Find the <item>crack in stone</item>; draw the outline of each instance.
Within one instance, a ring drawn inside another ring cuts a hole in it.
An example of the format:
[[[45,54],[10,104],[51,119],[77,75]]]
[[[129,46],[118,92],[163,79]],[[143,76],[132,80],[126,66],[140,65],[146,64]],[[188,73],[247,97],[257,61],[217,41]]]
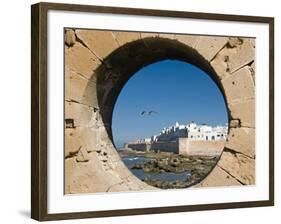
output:
[[[66,102],[79,104],[85,106],[86,106],[92,109],[93,111],[94,109],[94,113],[95,112],[99,110],[99,108],[93,106],[80,102],[76,100],[70,99],[65,99]]]
[[[252,60],[248,63],[243,65],[240,67],[239,67],[235,70],[229,73],[232,74],[242,69],[247,66],[250,66],[248,65],[254,62],[254,59]]]
[[[104,63],[103,59],[99,57],[96,53],[91,50],[85,42],[81,39],[80,39],[76,33],[75,31],[75,37],[77,42],[78,42],[88,49],[94,56],[96,56],[101,63],[104,64]]]
[[[119,48],[121,45],[118,40],[118,39],[114,33],[112,32],[110,32],[113,37],[113,38],[117,44]]]
[[[217,56],[221,51],[222,50],[227,46],[228,42],[227,40],[226,42],[217,52],[208,62],[211,64],[211,63]]]
[[[93,80],[88,78],[84,75],[81,73],[80,73],[73,69],[69,68],[67,69],[71,71],[71,72],[75,72],[74,73],[88,81],[93,83],[96,84],[96,81]]]
[[[124,181],[120,181],[122,182],[119,182],[108,187],[105,192],[109,192],[111,188],[115,187],[116,186],[120,185],[124,183]]]
[[[242,185],[247,185],[241,181],[229,172],[225,169],[219,165],[218,164],[216,165],[230,176],[233,178]]]
[[[231,149],[227,147],[224,147],[223,153],[224,152],[228,152],[234,155],[235,157],[237,153],[238,154],[239,154],[244,156],[248,158],[249,159],[253,160],[256,158],[251,156],[250,156],[243,153],[235,150],[236,149]]]

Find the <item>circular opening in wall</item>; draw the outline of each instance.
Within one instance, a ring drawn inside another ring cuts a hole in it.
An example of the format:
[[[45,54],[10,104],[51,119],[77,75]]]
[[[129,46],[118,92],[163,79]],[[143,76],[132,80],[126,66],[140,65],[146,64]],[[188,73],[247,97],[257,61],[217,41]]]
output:
[[[200,182],[210,173],[218,161],[222,152],[228,132],[228,114],[223,94],[209,74],[192,64],[176,60],[163,60],[144,67],[132,76],[122,89],[115,104],[112,117],[112,135],[115,146],[122,160],[131,172],[137,177],[148,184],[162,189],[179,188],[185,188]]]

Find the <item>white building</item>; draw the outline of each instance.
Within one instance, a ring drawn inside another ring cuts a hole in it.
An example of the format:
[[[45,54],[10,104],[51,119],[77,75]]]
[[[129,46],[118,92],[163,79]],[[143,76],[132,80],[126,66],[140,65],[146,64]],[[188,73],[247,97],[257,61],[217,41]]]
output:
[[[192,140],[203,140],[207,141],[212,140],[222,140],[226,139],[228,130],[228,126],[217,126],[213,127],[205,124],[199,125],[198,125],[194,122],[189,123],[185,125],[180,125],[177,121],[176,124],[167,128],[164,128],[159,135],[155,135],[151,137],[151,142],[166,141],[174,141],[180,138],[186,137]]]

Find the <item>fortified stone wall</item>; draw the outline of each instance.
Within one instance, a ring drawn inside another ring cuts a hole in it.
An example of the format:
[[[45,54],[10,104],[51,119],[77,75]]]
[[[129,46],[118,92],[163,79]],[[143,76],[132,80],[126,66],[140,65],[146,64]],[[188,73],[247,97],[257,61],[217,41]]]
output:
[[[179,151],[179,146],[178,141],[174,141],[176,142],[160,142],[152,143],[151,146],[151,150],[155,151],[155,152],[159,151],[164,152],[169,152],[178,153]]]
[[[180,138],[179,141],[179,154],[193,156],[218,156],[222,153],[225,143],[225,141],[203,141],[199,140],[193,141],[186,138]]]
[[[127,148],[139,151],[145,151],[143,152],[147,151],[150,151],[151,147],[151,144],[145,143],[139,143],[135,144],[127,144],[125,148]]]

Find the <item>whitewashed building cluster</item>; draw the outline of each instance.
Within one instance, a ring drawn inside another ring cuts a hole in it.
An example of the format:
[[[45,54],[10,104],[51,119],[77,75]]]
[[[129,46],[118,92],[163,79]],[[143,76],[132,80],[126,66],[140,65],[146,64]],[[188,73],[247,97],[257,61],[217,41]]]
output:
[[[194,122],[189,123],[185,125],[180,125],[177,121],[176,124],[167,128],[164,128],[159,135],[155,135],[151,137],[151,139],[147,138],[142,141],[147,143],[160,142],[168,142],[175,141],[179,138],[187,138],[191,140],[202,140],[206,141],[215,140],[225,140],[227,136],[228,131],[228,127],[227,125],[223,126],[217,126],[213,127],[205,124],[199,125],[198,125]]]

